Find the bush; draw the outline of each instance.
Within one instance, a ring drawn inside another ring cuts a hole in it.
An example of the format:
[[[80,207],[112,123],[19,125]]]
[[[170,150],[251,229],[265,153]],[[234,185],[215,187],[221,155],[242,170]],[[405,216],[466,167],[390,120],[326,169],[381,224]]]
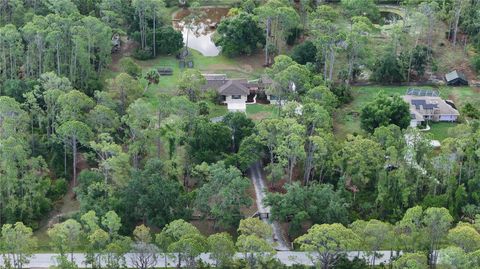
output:
[[[52,201],[56,201],[62,198],[66,193],[68,188],[68,184],[65,179],[61,178],[52,182],[50,189],[47,195]]]
[[[474,119],[479,119],[480,117],[480,111],[477,107],[477,105],[473,105],[472,103],[468,102],[461,108],[461,110],[462,114],[466,117]]]
[[[137,64],[130,58],[124,58],[120,60],[120,64],[124,72],[135,78],[141,77],[142,71],[141,67]]]
[[[152,68],[146,73],[145,78],[145,79],[149,81],[150,84],[158,84],[160,79],[160,76],[157,70]]]
[[[401,63],[396,55],[390,49],[378,59],[373,68],[373,73],[371,79],[376,82],[384,83],[388,83],[390,84],[396,82],[400,82],[405,79],[404,74]]]
[[[202,115],[209,115],[209,109],[208,104],[204,101],[200,102],[199,103],[199,114]]]
[[[342,257],[337,263],[334,267],[334,269],[366,269],[370,268],[370,266],[366,264],[367,263],[363,260],[358,258],[353,258],[355,259],[351,261],[345,257]]]
[[[471,61],[471,64],[473,68],[476,72],[480,72],[480,55],[477,55],[473,57]]]
[[[249,55],[255,52],[259,44],[263,44],[265,41],[263,30],[259,28],[253,15],[242,12],[239,15],[222,20],[217,29],[217,31],[220,37],[215,44],[222,47],[222,53],[230,57],[241,55]]]
[[[133,52],[132,57],[139,60],[147,60],[152,58],[153,56],[153,55],[150,49],[144,50],[140,49],[142,48],[138,48]]]
[[[170,26],[165,28],[158,28],[156,31],[156,51],[157,55],[160,54],[173,54],[179,51],[184,45],[183,40],[183,36],[181,32],[174,29],[174,28]],[[148,31],[147,36],[147,44],[153,44],[153,31]]]
[[[304,65],[307,63],[314,63],[316,60],[317,50],[313,42],[309,41],[305,41],[304,43],[298,45],[293,48],[291,58],[298,63]]]
[[[332,85],[331,90],[334,95],[335,93],[335,95],[340,102],[342,104],[346,104],[352,101],[353,99],[352,92],[351,94],[351,89],[347,84],[341,83],[343,84],[338,84]]]

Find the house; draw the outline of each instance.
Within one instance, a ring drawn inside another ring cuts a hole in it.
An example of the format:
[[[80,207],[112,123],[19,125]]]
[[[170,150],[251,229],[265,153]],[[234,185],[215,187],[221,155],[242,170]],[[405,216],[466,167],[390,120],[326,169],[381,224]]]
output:
[[[261,89],[264,91],[268,101],[271,103],[269,104],[277,105],[284,105],[286,101],[284,100],[282,100],[277,96],[270,94],[267,93],[267,89],[271,87],[274,83],[272,79],[268,76],[266,75],[262,75],[262,76],[259,80],[259,85],[261,85]]]
[[[226,74],[203,74],[204,78],[206,79],[206,83],[203,87],[203,90],[212,89],[216,90],[218,88],[226,83],[228,79]]]
[[[257,103],[257,98],[259,93],[265,93],[268,101],[272,104],[278,104],[278,98],[272,95],[267,94],[266,90],[274,83],[268,76],[264,75],[259,79],[248,81],[245,79],[229,79],[226,74],[203,74],[206,80],[206,84],[201,89],[205,91],[211,89],[216,91],[221,97],[221,102],[227,105],[229,111],[239,111],[246,112],[246,105],[250,103]]]
[[[441,122],[455,122],[460,114],[456,109],[451,101],[445,100],[438,96],[438,93],[436,93],[421,95],[421,93],[426,93],[422,90],[416,91],[412,91],[411,89],[406,93],[408,94],[403,96],[404,101],[408,103],[410,107],[410,113],[411,117],[410,126],[412,127],[416,127],[426,121]]]
[[[243,79],[228,79],[227,74],[203,74],[206,80],[206,84],[203,86],[203,90],[207,90],[209,89],[216,90],[221,97],[221,102],[227,105],[228,110],[234,112],[245,112],[246,110],[247,97],[250,93],[250,89],[248,87],[248,82]]]
[[[456,70],[453,71],[445,75],[445,79],[447,83],[447,85],[454,86],[470,85],[464,74]]]
[[[237,112],[246,112],[247,97],[251,91],[246,87],[247,81],[245,80],[232,80],[234,79],[228,81],[217,89],[217,91],[221,96],[222,103],[227,104],[228,111]]]

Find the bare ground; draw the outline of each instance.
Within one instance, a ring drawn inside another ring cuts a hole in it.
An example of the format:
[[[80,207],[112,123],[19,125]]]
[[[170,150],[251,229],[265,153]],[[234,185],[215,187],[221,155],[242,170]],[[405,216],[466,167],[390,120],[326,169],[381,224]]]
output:
[[[55,202],[53,209],[46,218],[41,221],[39,225],[39,229],[35,233],[40,240],[43,241],[42,239],[46,239],[46,234],[49,228],[58,223],[63,219],[80,210],[80,205],[75,195],[74,190],[73,181],[70,179],[67,192],[61,200]],[[82,153],[78,153],[77,158],[77,171],[79,175],[82,170],[90,169]]]

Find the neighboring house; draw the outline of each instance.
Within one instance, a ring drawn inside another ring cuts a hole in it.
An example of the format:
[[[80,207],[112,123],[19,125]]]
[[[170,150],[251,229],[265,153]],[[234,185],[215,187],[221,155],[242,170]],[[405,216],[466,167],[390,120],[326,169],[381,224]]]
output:
[[[411,120],[410,125],[412,127],[416,127],[421,124],[425,121],[442,122],[455,122],[460,114],[455,108],[451,101],[441,99],[437,94],[416,95],[410,89],[407,94],[408,95],[403,96],[404,101],[408,103],[410,107]]]
[[[280,100],[277,96],[266,93],[268,92],[267,89],[273,85],[273,81],[270,77],[266,75],[262,75],[262,76],[259,81],[259,83],[262,87],[265,92],[267,99],[270,103],[270,104],[277,105],[280,103],[278,102],[282,102],[281,106],[285,104],[285,100]]]
[[[201,89],[206,90],[211,89],[217,91],[221,98],[221,102],[227,105],[229,111],[238,112],[245,112],[247,103],[255,103],[257,93],[261,91],[262,92],[272,84],[272,80],[265,76],[257,80],[252,81],[248,81],[245,79],[228,79],[227,74],[203,74],[206,80],[206,84]],[[272,96],[267,94],[267,99],[270,100]],[[275,100],[274,96],[272,100]]]
[[[454,86],[470,85],[466,77],[463,73],[459,72],[456,70],[453,71],[445,75],[445,79],[447,83],[447,85]]]

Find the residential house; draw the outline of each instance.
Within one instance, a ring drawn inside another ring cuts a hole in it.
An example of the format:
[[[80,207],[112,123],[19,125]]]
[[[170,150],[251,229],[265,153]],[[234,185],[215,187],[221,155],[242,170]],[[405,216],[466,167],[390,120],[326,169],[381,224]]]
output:
[[[228,110],[234,112],[245,112],[246,110],[247,97],[250,93],[249,87],[247,89],[248,82],[243,79],[228,79],[227,74],[203,74],[206,80],[206,85],[204,85],[203,90],[207,90],[209,89],[216,90],[221,97],[221,102],[227,105]]]
[[[408,103],[410,107],[411,120],[410,125],[412,127],[416,127],[426,121],[441,122],[455,122],[459,115],[459,113],[452,102],[448,100],[444,100],[436,94],[426,95],[416,95],[408,94],[403,97],[404,101]]]
[[[245,80],[233,80],[228,80],[228,81],[217,89],[217,92],[221,95],[222,99],[222,103],[227,104],[228,111],[237,112],[246,112],[247,97],[251,91],[246,87],[247,81]]]
[[[258,94],[261,93],[265,93],[268,101],[273,104],[277,104],[276,97],[266,93],[266,89],[270,87],[273,83],[273,82],[268,76],[264,75],[260,79],[249,81],[245,79],[229,79],[226,74],[203,74],[206,80],[206,84],[201,89],[206,90],[211,89],[216,90],[221,97],[221,102],[227,105],[229,111],[238,111],[245,112],[247,103],[256,103]]]

